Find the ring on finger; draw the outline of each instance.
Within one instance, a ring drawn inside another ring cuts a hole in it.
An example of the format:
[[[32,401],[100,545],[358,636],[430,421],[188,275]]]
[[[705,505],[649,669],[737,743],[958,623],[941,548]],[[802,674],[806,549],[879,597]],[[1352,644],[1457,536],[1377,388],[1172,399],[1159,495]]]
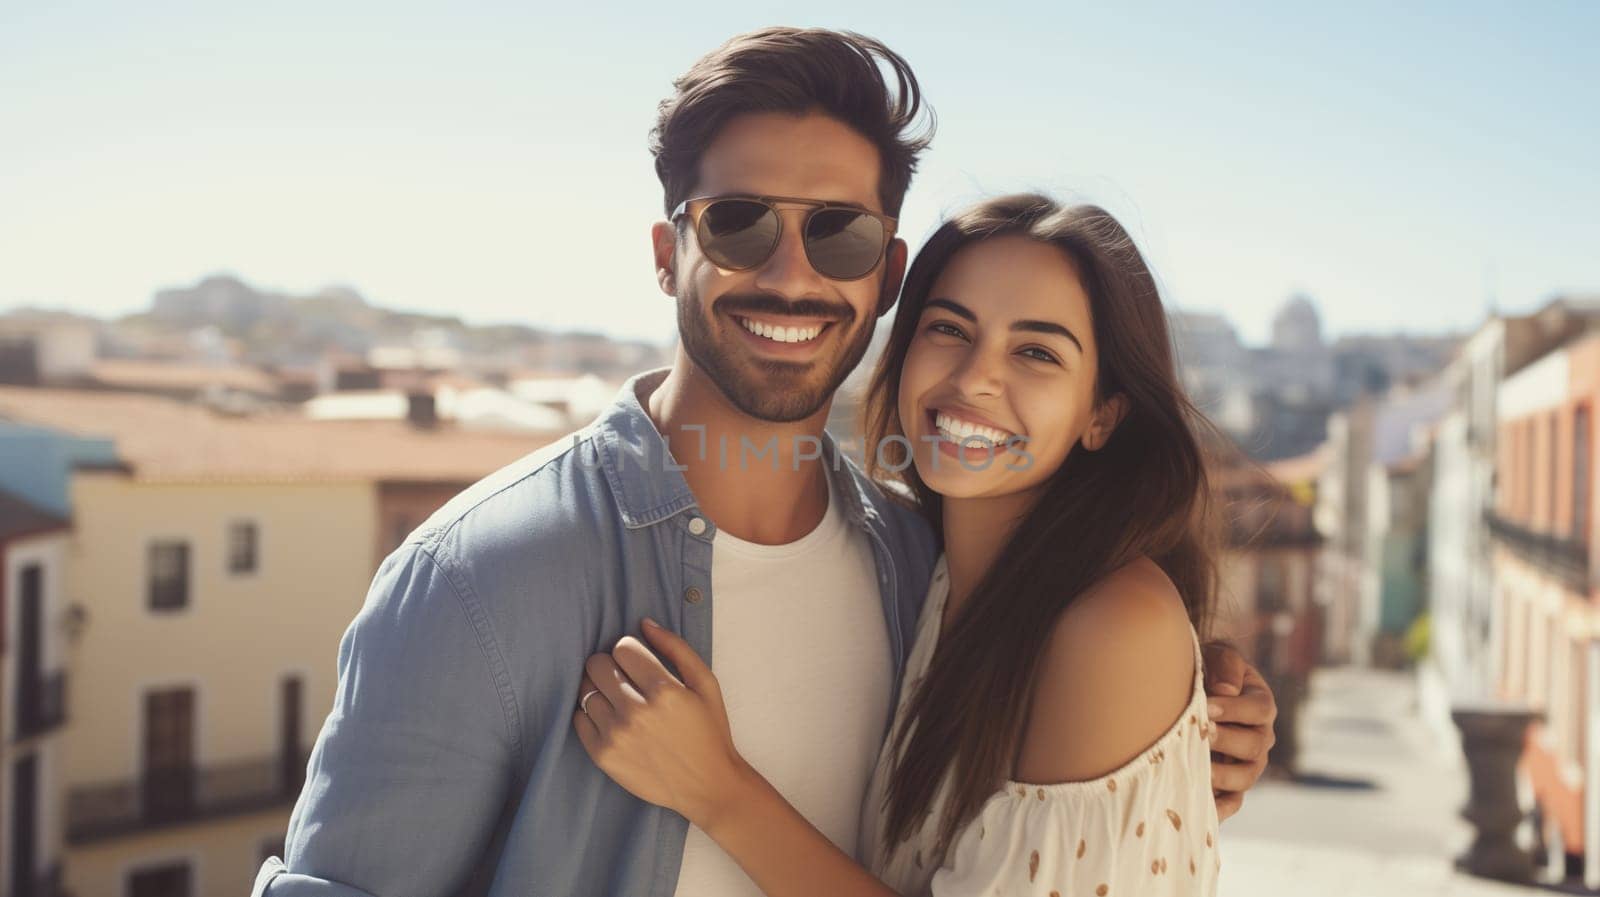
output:
[[[579,704],[580,710],[588,717],[588,712],[586,706],[588,700],[600,693],[600,689],[596,688],[585,693],[580,699]]]

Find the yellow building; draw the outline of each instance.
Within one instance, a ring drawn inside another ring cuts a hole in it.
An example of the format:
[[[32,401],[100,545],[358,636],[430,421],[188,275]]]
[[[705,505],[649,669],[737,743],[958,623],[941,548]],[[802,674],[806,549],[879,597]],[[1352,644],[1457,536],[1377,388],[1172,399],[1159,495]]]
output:
[[[553,438],[415,427],[403,422],[317,422],[286,414],[234,419],[153,396],[0,388],[0,415],[67,432],[113,438],[124,467],[75,470],[71,485],[72,523],[65,592],[78,623],[66,649],[71,713],[57,762],[63,793],[64,887],[77,897],[156,897],[245,893],[263,856],[279,851],[311,745],[333,701],[338,639],[359,608],[379,559],[453,492]]]

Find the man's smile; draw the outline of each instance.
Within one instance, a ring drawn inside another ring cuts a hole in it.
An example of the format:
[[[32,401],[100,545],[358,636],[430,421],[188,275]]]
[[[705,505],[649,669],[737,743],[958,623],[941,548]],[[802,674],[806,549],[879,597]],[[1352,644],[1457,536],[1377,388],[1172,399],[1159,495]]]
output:
[[[830,341],[825,337],[835,329],[837,321],[815,318],[737,313],[730,313],[742,340],[759,354],[767,357],[789,361],[808,361],[821,354],[823,346]]]
[[[783,319],[760,316],[734,315],[735,320],[748,331],[772,341],[786,343],[798,343],[809,342],[817,338],[832,322],[793,318]]]

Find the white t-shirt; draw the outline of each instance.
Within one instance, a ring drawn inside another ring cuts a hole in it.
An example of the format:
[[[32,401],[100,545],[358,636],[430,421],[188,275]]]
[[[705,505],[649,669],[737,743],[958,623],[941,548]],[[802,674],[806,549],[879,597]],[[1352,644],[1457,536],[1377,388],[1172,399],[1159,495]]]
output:
[[[854,857],[859,832],[860,810],[887,724],[893,671],[888,635],[871,547],[865,534],[845,519],[831,481],[828,508],[820,525],[797,541],[779,546],[759,545],[716,531],[712,551],[713,648],[710,660],[724,696],[735,744],[744,758],[829,839]],[[761,897],[755,883],[703,831],[689,827],[676,894],[685,897]]]

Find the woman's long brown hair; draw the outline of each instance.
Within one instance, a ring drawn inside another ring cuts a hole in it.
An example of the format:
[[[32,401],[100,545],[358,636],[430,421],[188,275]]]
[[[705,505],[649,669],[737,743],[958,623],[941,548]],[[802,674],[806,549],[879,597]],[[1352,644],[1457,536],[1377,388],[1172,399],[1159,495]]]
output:
[[[1058,616],[1092,584],[1132,561],[1149,556],[1175,584],[1201,637],[1207,634],[1217,589],[1216,534],[1198,428],[1207,426],[1178,383],[1165,315],[1155,279],[1126,230],[1104,209],[1087,205],[1064,206],[1044,195],[1020,194],[987,200],[950,218],[927,241],[908,272],[891,335],[871,381],[866,410],[869,445],[884,446],[883,459],[868,451],[873,476],[906,484],[937,533],[942,531],[941,497],[924,483],[904,454],[897,408],[901,371],[931,287],[956,253],[984,239],[1016,234],[1060,249],[1071,260],[1089,297],[1093,331],[1099,350],[1095,400],[1123,395],[1129,408],[1107,442],[1095,453],[1076,445],[1062,464],[1041,486],[1040,494],[942,637],[929,671],[911,698],[905,722],[891,735],[899,761],[890,774],[884,843],[895,845],[918,832],[947,776],[952,786],[938,830],[938,854],[943,856],[958,831],[1012,773],[1042,650]]]

